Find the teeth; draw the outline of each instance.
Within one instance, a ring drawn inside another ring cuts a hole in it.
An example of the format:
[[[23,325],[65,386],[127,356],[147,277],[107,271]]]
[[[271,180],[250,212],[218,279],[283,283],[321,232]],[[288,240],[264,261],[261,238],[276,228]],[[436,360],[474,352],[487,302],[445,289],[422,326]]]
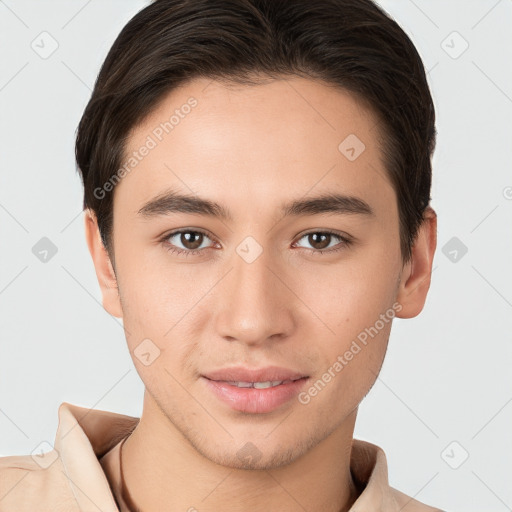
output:
[[[229,384],[235,386],[239,387],[248,388],[253,387],[253,383],[247,382],[229,382]]]
[[[231,385],[236,386],[242,388],[251,388],[253,387],[257,389],[264,389],[272,387],[274,387],[283,383],[284,382],[290,382],[288,381],[268,381],[266,382],[227,382]]]
[[[264,389],[276,386],[281,384],[285,381],[268,381],[266,382],[255,382],[254,384],[254,388],[259,389]]]

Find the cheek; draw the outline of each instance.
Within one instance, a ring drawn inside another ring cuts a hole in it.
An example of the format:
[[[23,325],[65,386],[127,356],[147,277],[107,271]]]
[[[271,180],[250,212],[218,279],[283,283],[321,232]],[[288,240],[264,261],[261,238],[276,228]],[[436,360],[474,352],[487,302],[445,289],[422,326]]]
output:
[[[321,363],[317,367],[318,373],[303,397],[303,403],[314,403],[327,414],[342,410],[346,412],[354,409],[373,386],[384,360],[392,322],[397,310],[389,299],[389,290],[385,287],[377,291],[374,286],[364,286],[359,282],[358,286],[350,287],[346,282],[343,293],[333,293],[322,303],[324,308],[320,313],[333,332],[323,329],[324,334],[316,336],[315,350]]]
[[[197,307],[205,293],[205,286],[201,286],[200,280],[194,279],[193,265],[180,267],[165,267],[146,260],[142,257],[134,258],[132,253],[131,258],[124,259],[118,273],[122,278],[118,284],[123,310],[123,321],[128,347],[137,370],[143,381],[149,385],[153,380],[158,380],[157,375],[161,375],[160,379],[173,379],[165,370],[175,374],[177,369],[186,362],[189,353],[193,348],[197,338],[191,331],[194,327]]]
[[[318,357],[322,362],[319,368],[320,376],[319,388],[325,385],[332,389],[322,396],[330,395],[335,402],[339,399],[343,404],[348,400],[355,407],[361,398],[372,386],[383,362],[393,319],[401,308],[395,301],[397,288],[398,268],[398,257],[390,258],[383,249],[381,253],[376,249],[372,254],[364,255],[338,265],[318,267],[314,275],[304,272],[296,277],[296,284],[302,283],[300,293],[304,303],[314,305],[314,312],[322,322],[315,336],[317,341],[315,345]]]
[[[176,389],[176,379],[182,380],[179,375],[182,371],[192,347],[187,344],[188,337],[183,330],[185,322],[179,322],[184,315],[185,309],[181,306],[174,303],[168,287],[163,285],[162,281],[154,282],[145,279],[139,287],[135,282],[143,276],[139,274],[132,282],[125,282],[124,288],[120,286],[120,293],[123,298],[123,321],[126,339],[131,358],[138,374],[145,386],[153,396],[157,397],[167,389]]]
[[[315,272],[302,271],[294,278],[299,295],[305,304],[310,304],[313,310],[327,327],[331,330],[336,338],[346,339],[354,336],[363,329],[371,326],[379,319],[380,315],[392,306],[395,301],[397,290],[398,271],[396,263],[391,261],[385,262],[375,257],[376,261],[371,261],[367,258],[361,257],[357,261],[345,262],[315,268]]]
[[[119,264],[119,274],[122,278],[119,283],[120,294],[122,298],[124,321],[125,325],[130,325],[138,331],[146,330],[146,335],[151,335],[162,338],[174,325],[190,306],[190,302],[194,300],[197,291],[192,274],[188,280],[186,272],[178,266],[165,268],[161,262],[142,254],[137,256],[134,251],[126,251],[126,256]]]

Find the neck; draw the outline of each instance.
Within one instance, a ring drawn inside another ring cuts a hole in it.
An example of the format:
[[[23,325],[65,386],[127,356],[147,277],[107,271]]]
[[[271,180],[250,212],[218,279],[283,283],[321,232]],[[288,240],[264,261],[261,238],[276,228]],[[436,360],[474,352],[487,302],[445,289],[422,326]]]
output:
[[[350,460],[352,439],[357,409],[352,412],[339,427],[314,446],[308,447],[303,454],[283,464],[272,458],[259,469],[243,469],[217,463],[205,455],[166,417],[146,391],[143,414],[137,426],[124,444],[122,455],[122,468],[125,490],[134,511],[163,510],[243,512],[249,509],[253,512],[266,512],[270,509],[282,512],[295,512],[299,510],[322,510],[326,512],[347,512],[359,495],[350,471]],[[216,443],[213,437],[209,442]]]

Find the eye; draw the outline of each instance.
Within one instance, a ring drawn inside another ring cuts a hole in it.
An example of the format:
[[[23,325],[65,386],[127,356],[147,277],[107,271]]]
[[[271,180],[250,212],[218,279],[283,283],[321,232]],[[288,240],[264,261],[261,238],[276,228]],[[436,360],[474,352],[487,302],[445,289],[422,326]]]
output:
[[[313,254],[332,254],[350,246],[352,244],[352,240],[348,236],[342,235],[333,231],[328,230],[326,231],[314,231],[304,234],[299,240],[306,238],[308,243],[312,245],[314,249],[304,248],[309,252]],[[330,244],[337,238],[339,242],[333,246]],[[327,248],[330,246],[336,248]]]
[[[161,240],[166,250],[172,253],[185,255],[186,256],[198,254],[209,247],[207,243],[204,247],[205,239],[213,240],[208,234],[200,230],[186,229],[181,229],[165,235]],[[302,235],[299,240],[306,239],[308,243],[312,245],[312,249],[305,247],[302,248],[313,254],[331,254],[339,251],[351,245],[352,241],[350,237],[336,232],[327,230],[328,231],[313,231]],[[338,239],[338,243],[331,244]],[[298,242],[294,244],[296,247]]]
[[[172,253],[188,255],[192,255],[197,254],[207,247],[201,247],[206,238],[212,240],[205,232],[198,230],[184,229],[182,230],[178,230],[166,235],[161,241],[167,250]]]

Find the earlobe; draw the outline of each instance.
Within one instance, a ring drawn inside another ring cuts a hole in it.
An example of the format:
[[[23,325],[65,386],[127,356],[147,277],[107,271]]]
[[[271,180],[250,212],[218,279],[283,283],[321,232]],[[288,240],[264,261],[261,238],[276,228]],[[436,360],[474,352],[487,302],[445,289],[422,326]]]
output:
[[[402,318],[411,318],[416,316],[420,313],[424,306],[430,285],[433,260],[437,243],[437,215],[429,205],[425,211],[423,221],[418,231],[416,239],[411,251],[412,253],[411,259],[403,268],[397,297],[397,301],[402,305],[402,308],[396,316]]]
[[[122,318],[122,312],[116,276],[108,254],[102,242],[95,214],[89,208],[84,211],[85,233],[86,240],[94,265],[96,274],[102,295],[102,304],[106,311],[117,318]]]

